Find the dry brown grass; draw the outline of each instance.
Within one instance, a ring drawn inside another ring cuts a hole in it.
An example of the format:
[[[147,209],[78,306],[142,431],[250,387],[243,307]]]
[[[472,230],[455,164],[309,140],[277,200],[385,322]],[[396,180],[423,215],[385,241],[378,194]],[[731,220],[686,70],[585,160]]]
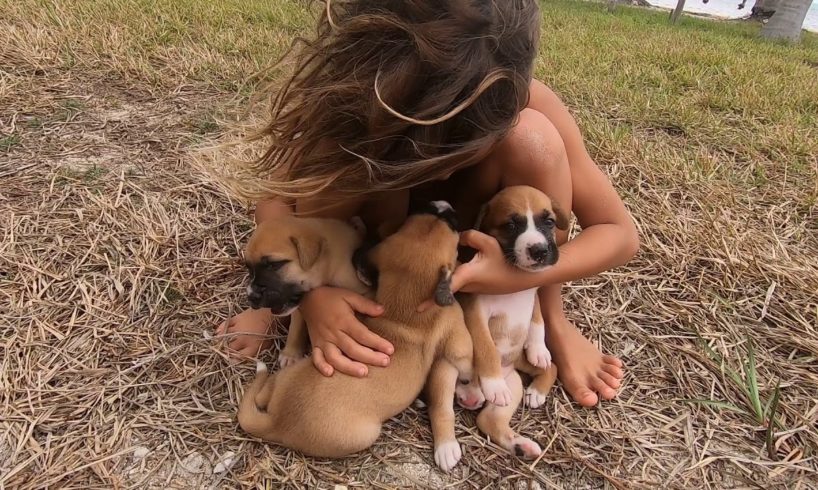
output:
[[[674,31],[653,14],[623,9],[614,18],[596,6],[561,2],[546,8],[546,40],[540,72],[575,109],[592,151],[620,189],[641,228],[643,250],[629,266],[566,288],[569,315],[607,351],[623,356],[629,370],[619,399],[592,410],[577,409],[558,388],[542,412],[521,412],[514,425],[548,450],[532,465],[512,459],[479,435],[469,412],[457,417],[465,458],[451,476],[434,471],[426,412],[412,408],[390,422],[373,450],[341,461],[315,460],[244,437],[233,416],[248,366],[231,366],[207,335],[219,320],[242,306],[242,271],[236,261],[251,225],[246,210],[191,170],[191,148],[214,141],[249,92],[244,85],[306,21],[297,3],[110,0],[41,2],[0,0],[0,459],[0,488],[215,488],[270,484],[270,488],[343,484],[366,487],[566,488],[818,488],[816,453],[818,446],[818,216],[816,44],[795,48],[763,44],[743,36],[750,28],[688,20]],[[755,416],[743,387],[756,371],[762,405],[782,386],[768,449],[766,425]],[[214,466],[229,453],[236,455],[228,471],[214,473]],[[748,369],[748,337],[754,345],[755,369]]]

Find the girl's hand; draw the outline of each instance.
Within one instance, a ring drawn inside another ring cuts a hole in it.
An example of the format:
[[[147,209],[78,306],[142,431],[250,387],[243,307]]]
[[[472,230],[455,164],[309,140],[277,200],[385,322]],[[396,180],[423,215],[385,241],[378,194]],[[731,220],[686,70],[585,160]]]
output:
[[[299,308],[307,326],[312,346],[312,359],[316,368],[325,376],[331,376],[336,369],[351,376],[362,377],[367,375],[368,371],[367,365],[387,366],[394,348],[388,341],[373,333],[355,317],[355,312],[373,317],[382,315],[383,307],[360,295],[340,288],[320,287],[309,292],[303,299]]]
[[[462,291],[470,293],[491,294],[508,294],[520,291],[520,271],[509,265],[497,240],[491,236],[475,230],[468,230],[460,233],[460,244],[470,247],[478,251],[470,262],[461,265],[456,268],[452,276],[451,286],[452,292]],[[422,312],[434,305],[433,300],[427,300],[419,306],[418,311]]]
[[[457,267],[453,273],[451,287],[453,292],[460,291],[470,293],[493,294],[507,294],[515,291],[515,285],[512,279],[516,271],[508,264],[501,248],[496,239],[484,233],[474,230],[468,230],[460,233],[460,244],[475,249],[477,252],[472,260]]]

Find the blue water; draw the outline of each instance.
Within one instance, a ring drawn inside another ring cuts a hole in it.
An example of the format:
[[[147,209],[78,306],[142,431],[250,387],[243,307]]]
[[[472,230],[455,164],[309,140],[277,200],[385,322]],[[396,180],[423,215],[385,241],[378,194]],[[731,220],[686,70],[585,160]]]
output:
[[[748,16],[755,2],[753,0],[749,0],[742,10],[737,9],[740,0],[711,0],[706,4],[699,0],[686,0],[685,9],[683,10],[693,13],[700,13],[725,18],[739,18]],[[810,31],[818,32],[818,1],[814,1],[810,8],[804,21],[803,28]],[[676,7],[676,0],[648,0],[651,4],[659,7],[672,8]]]

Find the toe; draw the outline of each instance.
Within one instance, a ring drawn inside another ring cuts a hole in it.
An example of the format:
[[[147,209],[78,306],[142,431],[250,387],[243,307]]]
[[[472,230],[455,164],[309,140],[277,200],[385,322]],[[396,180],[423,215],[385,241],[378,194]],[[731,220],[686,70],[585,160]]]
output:
[[[587,407],[592,407],[598,403],[598,396],[590,389],[586,387],[579,387],[572,392],[569,388],[569,393],[576,402],[582,406]]]
[[[622,368],[623,366],[623,362],[619,359],[613,356],[609,355],[603,355],[602,358],[603,362],[607,364],[613,365],[617,367]]]
[[[601,378],[596,378],[591,383],[594,390],[596,390],[600,397],[601,397],[605,400],[610,400],[616,396],[616,390],[607,385]]]
[[[258,355],[258,349],[253,346],[247,346],[240,350],[238,354],[241,358],[246,359],[256,358]]]
[[[620,379],[619,379],[604,371],[600,371],[598,374],[599,378],[607,385],[611,388],[616,389],[620,387],[621,383]]]
[[[608,374],[619,380],[623,378],[624,373],[622,369],[616,365],[607,363],[603,363],[601,369]]]
[[[231,352],[232,355],[246,348],[247,346],[246,337],[237,337],[228,343],[228,348]]]

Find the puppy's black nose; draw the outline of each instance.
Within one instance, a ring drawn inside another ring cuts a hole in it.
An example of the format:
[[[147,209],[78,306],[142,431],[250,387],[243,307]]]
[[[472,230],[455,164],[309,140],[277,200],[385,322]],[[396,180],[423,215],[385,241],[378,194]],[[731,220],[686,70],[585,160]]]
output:
[[[532,260],[539,262],[543,262],[547,259],[548,253],[548,247],[544,244],[533,244],[528,247],[527,251]]]

